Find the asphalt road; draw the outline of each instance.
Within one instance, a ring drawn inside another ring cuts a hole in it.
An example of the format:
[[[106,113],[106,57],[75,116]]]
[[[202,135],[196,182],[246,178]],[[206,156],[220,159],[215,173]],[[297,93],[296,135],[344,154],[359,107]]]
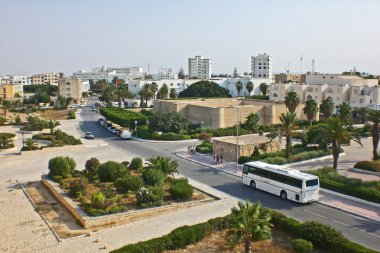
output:
[[[120,149],[123,149],[132,153],[138,154],[143,158],[148,158],[152,156],[169,156],[178,161],[180,166],[179,170],[180,174],[208,185],[241,200],[260,201],[266,207],[278,210],[291,217],[301,221],[305,221],[312,220],[331,225],[340,230],[351,240],[376,250],[380,251],[380,223],[361,218],[317,203],[302,205],[288,201],[281,200],[279,197],[252,189],[242,184],[239,178],[211,168],[202,166],[176,157],[174,151],[181,149],[186,148],[188,144],[183,142],[177,143],[158,143],[140,142],[129,140],[122,140],[116,137],[97,124],[98,115],[89,108],[84,108],[81,113],[84,120],[80,127],[83,132],[89,131],[93,132],[96,138],[104,140],[109,146]]]

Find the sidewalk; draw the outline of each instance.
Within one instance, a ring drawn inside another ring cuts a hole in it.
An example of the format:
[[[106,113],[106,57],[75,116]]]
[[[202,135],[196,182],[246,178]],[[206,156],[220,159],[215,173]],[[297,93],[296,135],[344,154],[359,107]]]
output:
[[[324,189],[321,189],[320,194],[320,198],[319,203],[328,206],[369,219],[376,221],[380,221],[380,204],[373,203],[338,193]],[[214,159],[209,155],[205,155],[197,153],[189,155],[186,151],[179,151],[175,153],[179,157],[196,163],[201,165],[220,170],[226,173],[233,175],[237,177],[242,177],[242,167],[240,164],[236,173],[236,163],[232,162],[226,162],[222,164],[216,165],[214,163]]]

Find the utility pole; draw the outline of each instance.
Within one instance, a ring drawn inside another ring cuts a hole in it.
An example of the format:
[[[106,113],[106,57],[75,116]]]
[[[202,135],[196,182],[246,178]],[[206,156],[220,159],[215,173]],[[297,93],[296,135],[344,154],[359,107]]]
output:
[[[236,166],[235,173],[239,172],[238,171],[238,167],[239,151],[239,109],[238,105],[236,108],[237,108],[237,116],[236,133]]]

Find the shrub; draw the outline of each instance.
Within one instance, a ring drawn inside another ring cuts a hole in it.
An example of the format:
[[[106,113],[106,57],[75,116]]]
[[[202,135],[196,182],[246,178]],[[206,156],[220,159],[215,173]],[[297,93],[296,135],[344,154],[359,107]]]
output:
[[[125,167],[126,168],[128,169],[129,167],[129,161],[124,161],[122,162],[121,162]]]
[[[68,114],[68,117],[66,118],[71,119],[76,119],[76,115],[74,109],[72,112],[71,110]]]
[[[75,161],[71,158],[66,156],[66,157],[59,156],[61,157],[56,157],[49,160],[48,169],[49,167],[49,175],[52,179],[53,178],[57,176],[61,176],[64,180],[64,178],[72,177],[71,176],[75,169],[76,165]]]
[[[185,178],[181,179],[178,179],[173,181],[170,187],[170,190],[171,196],[174,200],[179,201],[186,201],[191,199],[193,194],[193,187],[189,184],[187,179]]]
[[[285,218],[287,217],[282,213],[278,211],[266,208],[262,208],[264,209],[270,213],[271,217],[271,221],[275,226],[279,225],[280,221],[280,219]]]
[[[358,244],[351,241],[348,241],[339,247],[334,248],[331,252],[336,253],[377,253],[379,252],[371,249],[370,249]]]
[[[141,158],[137,157],[136,157],[132,159],[129,165],[129,169],[134,170],[138,170],[143,168],[143,162]]]
[[[241,156],[240,158],[239,156],[238,163],[241,164],[245,164],[243,163],[254,161],[254,158],[247,156]]]
[[[93,178],[97,175],[98,169],[98,168],[100,165],[101,164],[97,158],[93,157],[86,161],[85,166],[85,173],[89,178]]]
[[[181,133],[188,128],[188,126],[189,122],[180,114],[176,112],[157,112],[155,113],[149,117],[149,130],[153,131],[157,131],[165,133],[169,133],[169,132],[175,135],[177,133]]]
[[[0,116],[0,126],[6,125],[4,124],[8,121],[7,120],[4,116]]]
[[[126,192],[131,191],[135,192],[142,187],[143,187],[144,183],[143,179],[141,177],[137,176],[128,176],[124,178],[117,178],[114,184],[117,190],[121,192],[122,193],[128,193]]]
[[[123,164],[113,161],[108,161],[105,163],[101,164],[98,168],[98,176],[100,181],[103,182],[114,182],[117,178],[121,178],[125,177],[130,174],[128,170],[127,170]]]
[[[208,142],[210,143],[212,137],[212,133],[211,133],[203,132],[205,133],[201,133],[198,135],[198,139],[203,142]]]
[[[162,188],[158,187],[141,187],[136,193],[137,204],[142,207],[150,207],[159,206],[163,204],[163,200],[164,192]]]
[[[18,114],[15,119],[15,124],[17,125],[21,125],[22,123],[22,122],[21,118]]]
[[[206,141],[205,141],[201,144],[196,146],[196,151],[200,153],[212,153],[213,151],[213,143]]]
[[[358,161],[354,166],[354,168],[365,170],[376,172],[380,172],[380,161]]]
[[[189,87],[179,93],[178,97],[184,98],[193,97],[231,97],[230,93],[229,93],[228,89],[221,87],[216,83],[211,81],[200,81],[190,85]]]
[[[156,140],[173,140],[171,141],[180,140],[188,140],[192,138],[188,135],[184,134],[180,134],[172,132],[170,132],[164,133],[160,135],[155,132],[151,135],[151,137],[149,138]]]
[[[6,149],[13,148],[14,146],[14,142],[13,138],[15,137],[15,134],[9,133],[0,133],[0,149]]]
[[[109,120],[121,126],[128,127],[133,130],[135,126],[135,121],[137,121],[138,126],[146,125],[147,117],[140,113],[139,113],[129,110],[122,109],[122,108],[113,107],[111,108],[101,108],[100,110],[100,114]]]
[[[105,199],[106,201],[105,195],[101,192],[97,192],[93,194],[91,198],[92,205],[97,208],[103,208],[105,205]]]
[[[313,249],[313,244],[309,241],[302,239],[296,239],[292,240],[292,245],[294,250],[298,253],[310,253]]]
[[[87,180],[86,180],[83,178],[76,178],[70,181],[69,190],[70,194],[75,197],[79,197],[85,195],[86,191],[87,184]]]
[[[175,250],[176,249],[180,249],[184,248],[188,245],[194,244],[202,240],[206,235],[210,234],[211,230],[211,226],[207,223],[202,223],[192,226],[186,226],[180,227],[174,230],[170,233],[172,242],[171,249]]]
[[[308,221],[303,223],[299,226],[298,233],[302,238],[311,241],[315,246],[326,249],[332,249],[336,247],[339,247],[348,240],[342,235],[342,233],[329,225],[326,225],[318,222],[312,221]]]
[[[288,162],[286,158],[282,157],[269,157],[262,160],[262,161],[266,163],[280,165],[287,164]]]
[[[278,222],[280,228],[285,231],[294,235],[297,235],[299,230],[299,227],[301,224],[302,223],[296,220],[291,218],[286,217],[284,218],[280,218]]]
[[[165,179],[165,174],[161,171],[157,169],[145,169],[142,174],[142,177],[145,183],[145,184],[153,186],[162,185]]]

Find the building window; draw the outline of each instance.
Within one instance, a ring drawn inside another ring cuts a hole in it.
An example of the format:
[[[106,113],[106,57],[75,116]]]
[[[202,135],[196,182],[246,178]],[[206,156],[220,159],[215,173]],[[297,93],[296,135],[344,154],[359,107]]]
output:
[[[361,102],[359,103],[363,103],[363,99],[358,100]]]
[[[277,93],[273,93],[273,97],[278,97]]]

